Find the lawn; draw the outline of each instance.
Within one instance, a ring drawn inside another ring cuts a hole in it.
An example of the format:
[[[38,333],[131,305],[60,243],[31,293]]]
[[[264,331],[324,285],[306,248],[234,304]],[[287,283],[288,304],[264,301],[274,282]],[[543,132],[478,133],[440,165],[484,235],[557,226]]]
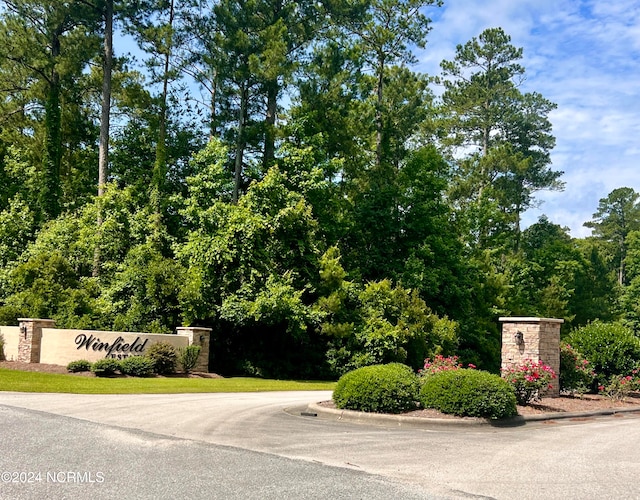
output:
[[[335,382],[277,380],[239,377],[225,378],[181,378],[177,377],[131,378],[99,378],[70,375],[0,369],[0,391],[58,393],[111,394],[192,393],[239,392],[284,391],[333,390]]]

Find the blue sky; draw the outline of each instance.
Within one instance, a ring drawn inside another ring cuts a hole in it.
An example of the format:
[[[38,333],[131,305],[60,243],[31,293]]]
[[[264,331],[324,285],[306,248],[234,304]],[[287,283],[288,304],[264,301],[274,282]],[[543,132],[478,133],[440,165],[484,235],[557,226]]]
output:
[[[419,63],[412,69],[431,75],[440,74],[440,61],[454,59],[456,44],[464,44],[487,28],[500,27],[511,36],[513,46],[524,48],[522,65],[526,68],[526,79],[520,89],[524,92],[538,92],[558,106],[550,115],[557,146],[552,151],[552,169],[564,172],[565,189],[561,192],[538,192],[536,198],[541,204],[523,215],[523,227],[535,223],[540,215],[546,214],[552,222],[569,228],[573,237],[587,237],[591,231],[582,225],[591,219],[601,199],[618,187],[627,186],[640,192],[640,2],[636,0],[616,0],[612,2],[589,0],[444,0],[444,7],[428,7],[424,11],[433,21],[426,48],[418,53]],[[125,44],[130,51],[134,44],[130,42]]]
[[[573,237],[584,237],[591,233],[582,224],[591,219],[600,199],[605,197],[615,188],[627,186],[640,192],[640,3],[636,0],[617,0],[610,2],[583,0],[446,0],[443,8],[430,7],[425,12],[434,21],[426,49],[419,54],[420,62],[414,69],[433,75],[440,74],[439,64],[444,59],[453,59],[456,46],[476,37],[486,28],[500,27],[511,36],[512,44],[524,50],[523,64],[526,70],[526,79],[521,88],[524,92],[536,91],[559,106],[549,115],[557,142],[552,154],[553,169],[563,171],[562,179],[566,184],[564,192],[540,192],[536,198],[542,202],[539,208],[529,210],[522,219],[525,226],[535,222],[541,214],[546,214],[552,222],[570,228]]]

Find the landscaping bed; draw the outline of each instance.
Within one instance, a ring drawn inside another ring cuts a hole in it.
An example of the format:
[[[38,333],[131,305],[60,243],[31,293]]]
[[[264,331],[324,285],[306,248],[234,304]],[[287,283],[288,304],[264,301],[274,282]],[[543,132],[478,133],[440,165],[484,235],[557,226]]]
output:
[[[517,405],[518,414],[522,416],[528,416],[552,413],[574,413],[598,411],[603,410],[624,408],[625,409],[637,407],[640,412],[640,393],[636,392],[631,394],[623,400],[619,401],[600,395],[586,394],[581,397],[577,396],[564,395],[558,398],[542,398],[539,402],[529,405]],[[454,419],[461,418],[452,415],[448,415],[432,409],[421,409],[401,414],[407,416],[421,418],[437,418]],[[331,401],[320,402],[320,406],[336,409],[335,403]]]

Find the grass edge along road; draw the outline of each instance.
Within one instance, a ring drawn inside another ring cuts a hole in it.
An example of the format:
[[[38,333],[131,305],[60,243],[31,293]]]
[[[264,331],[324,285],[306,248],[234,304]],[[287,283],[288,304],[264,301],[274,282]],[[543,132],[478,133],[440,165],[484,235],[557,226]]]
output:
[[[277,380],[242,377],[220,378],[196,378],[164,377],[140,378],[105,378],[35,372],[27,372],[0,368],[0,391],[52,393],[103,394],[144,394],[189,393],[252,392],[333,390],[335,382]]]

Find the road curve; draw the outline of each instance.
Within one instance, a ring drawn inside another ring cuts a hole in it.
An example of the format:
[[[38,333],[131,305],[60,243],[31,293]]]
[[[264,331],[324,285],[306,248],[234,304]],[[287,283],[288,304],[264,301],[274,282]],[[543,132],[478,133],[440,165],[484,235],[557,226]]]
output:
[[[329,399],[330,392],[274,392],[270,393],[152,395],[91,395],[0,393],[0,405],[63,416],[122,429],[257,452],[292,460],[338,467],[342,469],[363,472],[406,485],[409,491],[420,491],[423,498],[502,498],[507,499],[640,498],[640,485],[636,478],[640,465],[640,418],[636,413],[594,419],[586,418],[546,422],[514,428],[473,427],[467,428],[434,427],[418,429],[381,425],[364,425],[301,415],[308,403]]]

